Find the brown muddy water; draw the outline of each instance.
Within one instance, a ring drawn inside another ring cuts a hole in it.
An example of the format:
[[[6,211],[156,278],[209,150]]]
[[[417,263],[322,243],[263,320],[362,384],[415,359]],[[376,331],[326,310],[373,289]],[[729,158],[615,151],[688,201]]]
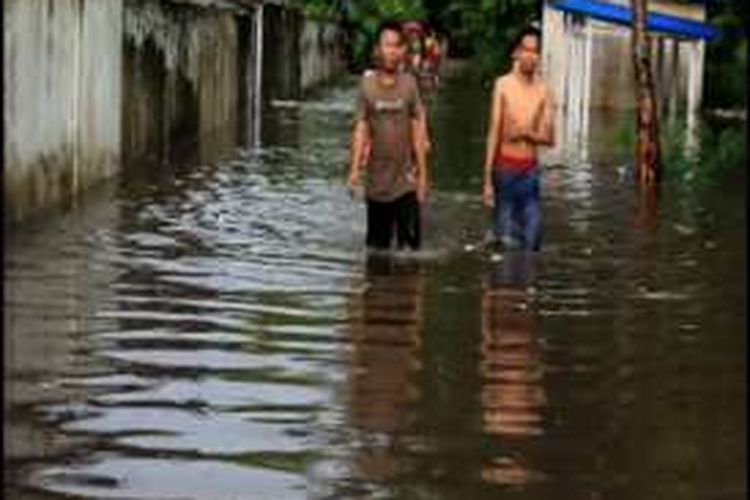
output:
[[[354,89],[344,84],[308,100],[274,107],[263,120],[260,148],[230,147],[220,159],[140,168],[91,196],[79,209],[23,228],[6,238],[4,268],[5,494],[12,499],[378,499],[738,499],[746,497],[745,177],[695,192],[667,182],[658,208],[643,207],[626,170],[601,147],[591,162],[548,166],[543,174],[545,243],[539,256],[507,253],[498,258],[474,249],[488,225],[478,198],[487,93],[469,80],[447,79],[433,109],[435,188],[426,214],[427,248],[418,254],[367,259],[363,250],[364,209],[343,187]]]

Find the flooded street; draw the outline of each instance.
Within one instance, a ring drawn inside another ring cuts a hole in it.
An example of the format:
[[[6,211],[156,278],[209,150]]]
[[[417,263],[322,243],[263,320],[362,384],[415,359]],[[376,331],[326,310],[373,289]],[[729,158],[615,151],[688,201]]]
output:
[[[499,260],[477,249],[489,224],[479,198],[486,123],[486,90],[466,78],[446,78],[433,110],[434,155],[432,200],[426,212],[426,249],[416,255],[367,260],[364,250],[364,206],[344,186],[355,92],[347,83],[301,103],[276,103],[262,122],[260,147],[224,148],[220,159],[206,153],[182,164],[146,166],[99,190],[78,210],[24,227],[5,242],[5,494],[12,499],[297,499],[481,499],[486,498],[639,500],[738,499],[746,497],[745,179],[688,195],[678,185],[665,184],[657,212],[645,212],[625,168],[592,147],[592,163],[549,166],[543,177],[544,243],[538,257],[507,253]]]

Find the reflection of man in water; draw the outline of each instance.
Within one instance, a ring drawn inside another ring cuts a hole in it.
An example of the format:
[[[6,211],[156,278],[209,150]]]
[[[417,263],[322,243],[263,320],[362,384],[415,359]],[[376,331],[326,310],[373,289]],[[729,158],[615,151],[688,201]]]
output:
[[[480,373],[482,381],[481,397],[483,430],[487,434],[512,441],[517,447],[515,453],[495,458],[483,468],[482,475],[486,481],[504,484],[524,484],[538,478],[539,474],[532,467],[529,447],[535,437],[542,433],[542,409],[545,404],[545,396],[542,384],[542,367],[534,318],[529,309],[529,297],[525,290],[533,278],[534,254],[510,252],[502,263],[486,276],[482,294],[482,337]]]
[[[369,479],[387,479],[395,473],[395,461],[393,445],[400,435],[407,433],[415,415],[415,407],[420,397],[415,379],[420,363],[421,338],[424,321],[424,280],[417,262],[399,262],[380,256],[371,256],[367,264],[367,288],[351,302],[351,330],[352,352],[350,376],[350,413],[353,425],[362,432],[361,442],[367,443],[355,459],[359,472]]]
[[[537,158],[537,147],[554,145],[554,100],[551,92],[537,74],[540,45],[540,32],[533,28],[526,28],[512,45],[513,70],[496,80],[493,93],[484,168],[483,201],[486,206],[494,206],[493,224],[496,239],[511,247],[520,245],[527,249],[538,250],[541,242],[540,180]]]
[[[404,41],[399,22],[386,22],[379,27],[377,42],[377,69],[363,76],[357,105],[350,160],[349,188],[354,189],[359,186],[362,169],[366,167],[367,235],[366,240],[368,248],[389,249],[395,232],[398,248],[419,249],[421,242],[420,203],[425,201],[428,186],[425,143],[425,115],[414,76],[398,71],[404,56]]]

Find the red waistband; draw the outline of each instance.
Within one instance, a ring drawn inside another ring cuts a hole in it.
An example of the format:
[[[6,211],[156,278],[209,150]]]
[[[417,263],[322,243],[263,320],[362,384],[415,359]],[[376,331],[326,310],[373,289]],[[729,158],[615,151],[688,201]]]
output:
[[[531,169],[537,165],[537,159],[533,157],[516,157],[500,154],[498,154],[495,159],[494,164],[494,169],[505,169],[517,171],[523,171]]]

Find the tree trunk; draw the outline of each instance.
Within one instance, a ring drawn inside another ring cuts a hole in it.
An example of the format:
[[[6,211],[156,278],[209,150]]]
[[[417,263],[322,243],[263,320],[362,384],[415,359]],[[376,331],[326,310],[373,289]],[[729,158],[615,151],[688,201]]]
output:
[[[632,53],[634,69],[637,105],[636,116],[636,172],[641,183],[646,185],[653,186],[659,182],[661,176],[658,116],[655,95],[650,52],[650,38],[646,28],[647,0],[630,0],[633,13],[632,40]]]

